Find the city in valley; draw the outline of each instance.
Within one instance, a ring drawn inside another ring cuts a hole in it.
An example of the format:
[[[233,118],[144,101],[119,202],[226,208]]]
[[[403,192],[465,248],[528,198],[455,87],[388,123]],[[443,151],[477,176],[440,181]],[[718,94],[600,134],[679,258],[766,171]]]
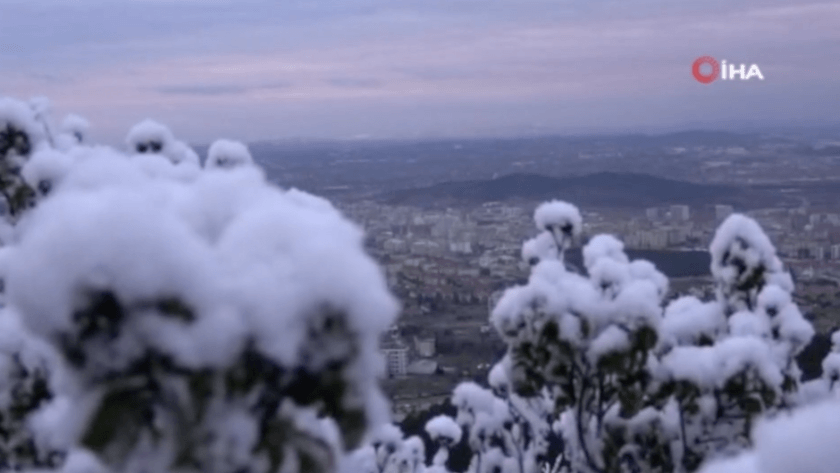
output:
[[[381,342],[390,378],[384,382],[398,418],[444,401],[459,380],[485,378],[491,360],[498,359],[505,347],[488,323],[488,313],[504,288],[527,280],[527,265],[520,256],[523,241],[537,234],[531,214],[538,203],[552,198],[572,202],[583,210],[584,235],[567,258],[570,266],[580,266],[580,244],[593,235],[606,232],[622,239],[631,257],[649,259],[671,279],[671,297],[686,294],[710,295],[714,289],[709,272],[708,246],[719,222],[734,212],[746,213],[762,224],[797,283],[796,301],[820,334],[828,334],[840,320],[840,207],[840,135],[830,130],[776,130],[768,132],[735,133],[694,131],[657,135],[633,135],[420,141],[416,142],[362,140],[326,142],[291,141],[256,144],[251,148],[274,182],[326,196],[366,231],[368,251],[383,265],[390,287],[403,303],[401,319]]]

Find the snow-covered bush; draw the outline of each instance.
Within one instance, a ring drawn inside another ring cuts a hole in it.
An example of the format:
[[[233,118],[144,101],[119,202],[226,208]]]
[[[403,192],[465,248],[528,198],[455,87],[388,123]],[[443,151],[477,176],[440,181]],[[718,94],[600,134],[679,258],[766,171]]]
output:
[[[129,154],[80,142],[64,150],[50,144],[30,107],[7,99],[1,103],[3,179],[17,179],[36,196],[29,183],[50,182],[37,196],[37,205],[17,220],[11,245],[4,247],[1,266],[7,307],[0,318],[16,314],[25,325],[20,332],[37,337],[56,358],[45,366],[22,345],[0,344],[0,367],[14,374],[10,386],[0,386],[0,409],[17,409],[27,419],[3,416],[3,424],[35,440],[29,444],[41,452],[68,452],[67,464],[117,472],[175,471],[230,472],[333,472],[343,463],[343,452],[358,447],[370,428],[388,420],[388,408],[377,382],[384,366],[378,351],[379,335],[392,323],[399,306],[386,287],[383,273],[363,250],[363,232],[322,199],[294,190],[288,191],[272,186],[257,166],[241,166],[220,172],[202,172],[196,155],[164,126],[147,120],[128,135]],[[0,437],[1,448],[17,448],[11,441]],[[423,461],[414,440],[410,453]],[[25,410],[13,404],[26,401]]]
[[[130,130],[126,140],[130,152],[141,155],[161,155],[176,165],[181,163],[199,166],[199,156],[185,143],[176,139],[170,129],[166,126],[153,120],[145,120],[136,125]]]
[[[553,399],[548,391],[544,390],[536,396],[523,397],[515,393],[507,376],[510,359],[505,357],[491,369],[488,375],[488,383],[494,397],[492,410],[487,410],[473,422],[464,422],[464,427],[471,435],[475,432],[480,435],[490,426],[492,434],[486,437],[487,441],[472,444],[476,471],[482,471],[477,467],[482,466],[488,471],[495,471],[490,467],[500,463],[500,472],[521,473],[548,470],[555,470],[566,463],[560,449],[561,441],[557,433],[552,428]],[[462,392],[463,397],[485,396],[486,391],[474,386]],[[457,397],[453,394],[453,402],[458,406]],[[461,401],[461,406],[470,404],[470,401]]]
[[[211,144],[205,164],[205,168],[218,168],[225,169],[253,164],[253,159],[248,149],[243,143],[235,141],[220,139]]]
[[[433,466],[441,468],[445,467],[449,454],[449,449],[460,441],[462,437],[462,431],[460,427],[454,420],[447,416],[443,415],[439,415],[429,420],[425,427],[426,431],[437,445],[438,449],[432,461]]]
[[[569,248],[575,238],[582,233],[582,218],[578,208],[565,202],[555,200],[539,205],[535,212],[534,221],[538,229],[550,235],[557,248],[553,250],[543,249],[538,256],[542,258],[551,257],[555,254],[562,256],[563,251]]]
[[[666,309],[658,379],[663,382],[657,395],[661,404],[668,394],[680,420],[683,465],[692,468],[711,455],[729,453],[751,445],[750,431],[756,417],[769,415],[797,404],[800,373],[794,357],[811,341],[815,331],[804,318],[791,298],[793,284],[789,274],[784,271],[771,243],[755,221],[741,215],[733,215],[723,222],[711,243],[712,273],[717,283],[717,301],[704,303],[692,298],[677,300]]]
[[[47,130],[42,122],[37,121],[39,116],[35,109],[29,104],[9,98],[0,98],[0,192],[4,198],[9,216],[13,221],[26,209],[34,205],[34,191],[24,181],[21,175],[21,169],[35,152],[48,146],[47,139]]]
[[[425,445],[419,437],[404,438],[403,432],[396,425],[386,424],[377,429],[369,440],[369,444],[353,452],[339,468],[340,473],[429,473],[425,466]]]
[[[524,399],[506,390],[501,379],[503,372],[497,365],[490,377],[491,383],[496,382],[494,389],[486,389],[472,382],[465,382],[455,388],[451,401],[457,410],[455,418],[444,415],[435,416],[426,422],[425,429],[432,443],[431,460],[426,466],[425,455],[419,455],[418,437],[404,438],[400,429],[392,425],[380,429],[369,444],[353,453],[349,462],[345,464],[342,473],[451,473],[447,466],[450,450],[464,438],[473,452],[467,471],[474,473],[520,473],[541,471],[563,461],[550,453],[552,440],[558,440],[549,425],[550,406],[544,403],[549,399]]]
[[[791,299],[792,280],[781,264],[770,241],[752,219],[734,214],[721,225],[710,247],[718,297],[707,303],[692,297],[682,297],[665,306],[669,280],[646,261],[629,261],[619,240],[606,234],[593,237],[583,249],[586,276],[567,271],[562,262],[564,252],[579,233],[580,213],[571,205],[554,201],[538,207],[534,217],[541,234],[523,246],[523,257],[532,267],[528,284],[508,289],[492,311],[491,321],[508,345],[504,373],[513,393],[523,399],[551,398],[552,408],[549,417],[566,444],[561,467],[573,472],[649,471],[653,472],[696,471],[705,460],[749,447],[751,427],[759,415],[771,415],[796,403],[799,374],[794,358],[815,333]],[[477,394],[469,398],[486,408],[490,403]],[[477,416],[463,409],[465,418],[477,425]]]
[[[71,114],[66,116],[62,122],[61,129],[62,132],[72,137],[78,145],[86,142],[88,131],[90,127],[89,121],[79,115]]]
[[[39,448],[34,432],[28,425],[32,420],[32,414],[51,400],[53,396],[56,361],[54,352],[42,341],[34,337],[22,327],[17,313],[7,309],[1,309],[0,317],[0,472],[32,467],[57,467],[63,458],[63,451],[46,448]]]

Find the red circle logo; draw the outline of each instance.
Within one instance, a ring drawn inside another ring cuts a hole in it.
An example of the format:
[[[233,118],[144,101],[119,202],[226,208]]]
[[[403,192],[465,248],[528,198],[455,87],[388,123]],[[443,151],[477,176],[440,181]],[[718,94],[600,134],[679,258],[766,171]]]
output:
[[[720,68],[718,62],[713,58],[709,56],[704,56],[695,60],[692,66],[692,73],[695,79],[699,82],[706,84],[713,82],[718,76],[720,72]],[[701,67],[705,64],[710,65],[712,69],[710,74],[701,74]]]

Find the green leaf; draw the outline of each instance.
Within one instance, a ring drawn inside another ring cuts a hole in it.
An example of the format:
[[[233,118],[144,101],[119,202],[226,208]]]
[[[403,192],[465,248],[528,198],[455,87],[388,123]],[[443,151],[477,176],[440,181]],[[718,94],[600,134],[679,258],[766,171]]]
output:
[[[609,353],[601,357],[598,361],[597,369],[598,369],[608,373],[622,373],[625,369],[625,361],[627,358],[626,353],[615,352]]]
[[[789,393],[794,392],[797,388],[797,383],[796,379],[788,374],[786,374],[783,381],[782,388],[784,392]]]
[[[631,388],[620,390],[618,394],[621,407],[619,415],[623,418],[629,418],[635,416],[642,408],[643,397],[641,393]]]
[[[186,322],[191,322],[195,321],[196,317],[192,310],[178,298],[172,297],[159,300],[156,304],[156,308],[165,316]]]
[[[691,415],[695,415],[699,413],[700,409],[699,404],[695,401],[690,401],[684,405],[684,409],[687,414]]]
[[[648,326],[643,326],[637,330],[634,334],[633,348],[646,352],[653,348],[656,345],[658,338],[657,332],[652,328]]]
[[[109,463],[114,462],[121,464],[136,445],[142,431],[149,424],[151,406],[136,389],[120,389],[108,393],[101,401],[96,412],[92,417],[82,438],[81,444],[86,448],[101,455],[105,454]]]
[[[746,413],[753,414],[759,414],[762,410],[762,405],[761,401],[752,396],[750,397],[744,398],[739,401],[740,406]]]
[[[286,443],[289,439],[287,433],[294,427],[289,423],[282,419],[277,418],[267,421],[261,433],[258,445],[255,449],[255,453],[262,453],[267,455],[270,467],[269,472],[276,472],[283,463]]]
[[[690,448],[687,448],[683,454],[682,463],[686,470],[690,472],[696,471],[700,467],[703,462],[703,456],[699,454]]]

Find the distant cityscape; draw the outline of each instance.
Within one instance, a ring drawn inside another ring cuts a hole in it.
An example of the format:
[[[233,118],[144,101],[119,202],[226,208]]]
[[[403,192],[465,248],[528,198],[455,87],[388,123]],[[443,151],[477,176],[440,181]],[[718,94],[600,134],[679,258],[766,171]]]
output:
[[[382,263],[390,286],[404,304],[400,322],[382,343],[389,376],[396,378],[424,378],[435,375],[469,377],[480,373],[482,356],[469,357],[465,360],[446,355],[449,350],[437,351],[439,337],[472,341],[485,340],[492,348],[495,336],[486,322],[489,311],[503,289],[527,278],[527,267],[520,257],[521,242],[537,233],[531,218],[533,207],[491,202],[469,210],[448,209],[440,211],[406,207],[393,207],[366,201],[340,206],[346,215],[366,228],[368,251]],[[793,209],[758,209],[746,213],[761,223],[773,240],[781,257],[796,279],[800,307],[810,314],[817,328],[828,331],[840,317],[825,297],[836,299],[840,292],[840,213],[811,213],[807,207]],[[675,204],[667,207],[651,207],[638,214],[622,215],[584,212],[584,240],[595,234],[608,233],[618,236],[628,248],[671,252],[674,258],[680,258],[680,252],[706,251],[718,224],[738,209],[728,205],[719,205],[696,211],[686,205]],[[694,284],[686,293],[711,296],[711,282],[703,273],[686,278]],[[398,405],[407,412],[428,407],[430,402],[422,391]]]
[[[380,342],[389,377],[384,383],[398,418],[444,401],[455,384],[464,379],[483,380],[492,360],[500,358],[505,347],[488,324],[488,313],[505,288],[527,280],[528,270],[520,255],[522,242],[538,233],[531,216],[538,202],[555,198],[578,204],[584,215],[584,231],[578,248],[595,234],[610,233],[622,240],[632,256],[650,258],[671,280],[671,297],[689,294],[710,299],[713,291],[707,250],[718,224],[734,212],[746,213],[762,225],[797,282],[796,303],[822,334],[840,322],[840,205],[840,135],[800,134],[763,136],[707,132],[687,133],[659,137],[545,138],[467,142],[316,144],[311,147],[257,147],[271,179],[324,195],[367,232],[366,250],[382,264],[389,286],[403,304],[400,320]]]

